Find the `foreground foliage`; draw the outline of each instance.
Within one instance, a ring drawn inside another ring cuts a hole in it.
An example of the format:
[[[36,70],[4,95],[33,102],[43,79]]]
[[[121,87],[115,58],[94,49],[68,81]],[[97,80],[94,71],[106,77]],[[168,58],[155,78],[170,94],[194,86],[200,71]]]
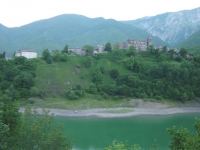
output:
[[[171,136],[170,146],[169,144],[169,146],[171,150],[196,150],[200,149],[200,120],[199,118],[195,118],[195,122],[194,126],[196,130],[196,132],[194,133],[192,133],[186,128],[181,127],[177,129],[175,128],[177,127],[169,128],[167,130]]]
[[[18,111],[18,107],[16,103],[11,101],[13,100],[5,95],[1,94],[0,95],[0,149],[29,150],[35,149],[36,150],[68,150],[72,148],[71,142],[70,141],[68,137],[63,135],[62,132],[62,126],[60,125],[57,126],[53,124],[53,118],[49,113],[48,111],[43,110],[43,115],[39,116],[37,112],[34,110],[30,108],[26,108],[23,115],[21,115]]]
[[[20,141],[18,146],[22,149],[33,149],[52,150],[68,150],[72,148],[72,146],[70,142],[68,137],[62,135],[62,129],[63,129],[61,125],[57,126],[53,125],[53,117],[49,116],[49,112],[44,110],[43,111],[43,116],[38,116],[38,113],[34,110],[29,109],[31,108],[26,108],[24,114],[23,119],[20,130]]]

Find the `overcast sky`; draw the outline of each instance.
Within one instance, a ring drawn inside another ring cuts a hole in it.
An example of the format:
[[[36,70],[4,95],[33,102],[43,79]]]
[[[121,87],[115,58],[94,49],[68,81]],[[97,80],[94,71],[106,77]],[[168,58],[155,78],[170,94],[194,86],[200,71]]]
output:
[[[92,18],[99,17],[103,17],[107,19],[110,18],[117,20],[132,20],[143,17],[148,16],[155,16],[155,15],[167,12],[174,12],[182,10],[189,10],[195,8],[200,7],[200,0],[137,0],[79,0],[0,0],[0,23],[8,27],[15,27],[20,26],[39,20],[53,17],[62,14],[80,14]]]

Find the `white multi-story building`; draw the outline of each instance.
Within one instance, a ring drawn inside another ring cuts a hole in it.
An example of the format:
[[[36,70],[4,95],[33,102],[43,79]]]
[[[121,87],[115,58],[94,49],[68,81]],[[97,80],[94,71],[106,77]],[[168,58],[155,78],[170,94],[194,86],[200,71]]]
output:
[[[21,51],[16,51],[15,54],[15,56],[23,56],[27,58],[28,59],[33,58],[37,58],[37,52],[33,50],[19,50]]]

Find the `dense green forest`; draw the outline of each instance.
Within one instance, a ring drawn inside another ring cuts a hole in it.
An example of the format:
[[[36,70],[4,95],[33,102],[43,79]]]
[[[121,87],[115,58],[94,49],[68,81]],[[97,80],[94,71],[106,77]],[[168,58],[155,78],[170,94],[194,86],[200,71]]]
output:
[[[76,101],[76,99],[83,99],[89,95],[103,99],[107,99],[120,100],[124,98],[148,98],[160,100],[167,99],[184,102],[194,99],[199,96],[200,86],[200,56],[193,57],[189,56],[187,50],[183,48],[177,53],[172,49],[168,51],[165,46],[162,51],[155,49],[152,45],[145,51],[137,52],[133,45],[127,50],[121,50],[116,45],[112,51],[109,47],[106,53],[93,55],[90,50],[90,46],[86,46],[86,56],[69,55],[65,47],[62,51],[56,50],[52,56],[48,49],[43,50],[41,58],[27,59],[24,57],[15,57],[11,60],[0,59],[0,105],[1,103],[0,118],[1,138],[0,149],[71,149],[72,145],[68,137],[63,135],[60,126],[56,127],[52,125],[52,117],[46,115],[49,113],[44,111],[44,117],[38,117],[37,113],[29,108],[26,109],[23,116],[18,112],[19,105],[23,103],[33,104],[37,98],[44,99],[49,97],[60,98]],[[178,135],[179,131],[183,132],[182,137],[191,137],[190,133],[182,129],[168,129],[169,133],[172,135],[171,149],[177,149],[172,147],[177,145],[176,141],[184,141],[178,145],[193,141],[198,143],[199,139],[199,119],[196,124],[198,135],[189,141],[188,138],[179,139]],[[199,145],[194,144],[197,148]]]

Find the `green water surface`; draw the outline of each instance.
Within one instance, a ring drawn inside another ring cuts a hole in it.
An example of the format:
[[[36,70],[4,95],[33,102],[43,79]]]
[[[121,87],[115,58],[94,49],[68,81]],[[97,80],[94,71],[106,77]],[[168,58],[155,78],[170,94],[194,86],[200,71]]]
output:
[[[86,150],[95,149],[101,149],[109,145],[115,139],[119,141],[126,142],[131,145],[135,144],[139,144],[144,150],[152,148],[152,144],[154,144],[156,138],[156,142],[162,150],[168,149],[170,137],[166,130],[166,129],[174,126],[178,127],[182,126],[187,128],[194,132],[194,126],[195,117],[200,117],[200,113],[195,114],[182,114],[159,116],[140,116],[128,118],[73,118],[59,117],[55,117],[55,123],[62,122],[64,126],[64,133],[68,135],[72,141],[74,141],[74,149]]]

